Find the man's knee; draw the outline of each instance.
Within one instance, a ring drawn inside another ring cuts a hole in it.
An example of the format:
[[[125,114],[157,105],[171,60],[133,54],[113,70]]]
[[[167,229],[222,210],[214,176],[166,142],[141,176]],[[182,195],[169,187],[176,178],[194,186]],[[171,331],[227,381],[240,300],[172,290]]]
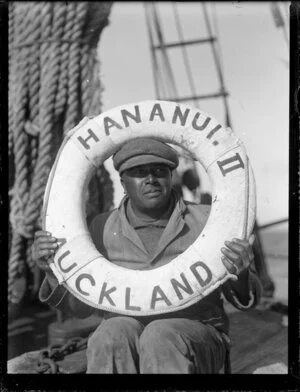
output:
[[[164,349],[168,343],[174,344],[178,337],[178,333],[172,324],[169,320],[155,320],[149,324],[144,330],[140,338],[140,346],[141,350],[145,349],[149,349],[149,347],[153,348]]]
[[[88,344],[88,349],[90,350],[100,346],[111,347],[119,346],[123,344],[126,344],[137,341],[143,329],[142,324],[136,320],[128,317],[115,317],[110,319],[103,321],[98,327],[89,339]]]
[[[188,348],[181,335],[171,320],[156,320],[148,325],[143,332],[140,338],[140,365],[141,373],[194,373],[194,365],[189,359],[190,355],[189,354]]]
[[[218,373],[224,362],[225,348],[221,338],[213,327],[208,326],[198,322],[190,322],[187,320],[168,319],[154,321],[147,326],[140,337],[140,352],[142,364],[142,369],[144,373],[162,372],[169,373],[175,372],[186,373]]]
[[[90,338],[88,342],[87,353],[88,366],[87,373],[137,373],[138,369],[138,351],[139,337],[142,332],[143,328],[142,324],[135,320],[129,317],[116,317],[103,321]]]

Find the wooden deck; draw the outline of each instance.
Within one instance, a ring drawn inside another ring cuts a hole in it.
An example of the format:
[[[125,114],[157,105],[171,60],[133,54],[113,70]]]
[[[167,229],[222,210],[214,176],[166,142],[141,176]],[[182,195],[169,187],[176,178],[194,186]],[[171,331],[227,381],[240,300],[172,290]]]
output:
[[[287,332],[287,328],[284,324],[284,314],[267,309],[256,309],[245,312],[235,311],[229,308],[230,316],[230,334],[232,341],[231,358],[232,374],[251,374],[255,373],[272,374],[287,374],[287,361],[288,355]],[[35,373],[35,365],[37,362],[39,350],[30,351],[8,361],[8,373]],[[64,360],[58,363],[60,370],[65,373],[84,373],[86,369],[86,362],[85,349],[78,352],[67,356]]]
[[[231,361],[233,374],[249,374],[258,373],[273,374],[271,373],[283,374],[287,374],[288,358],[288,330],[286,324],[286,316],[280,313],[269,310],[262,310],[256,309],[246,312],[235,312],[230,315],[230,335],[232,340]]]

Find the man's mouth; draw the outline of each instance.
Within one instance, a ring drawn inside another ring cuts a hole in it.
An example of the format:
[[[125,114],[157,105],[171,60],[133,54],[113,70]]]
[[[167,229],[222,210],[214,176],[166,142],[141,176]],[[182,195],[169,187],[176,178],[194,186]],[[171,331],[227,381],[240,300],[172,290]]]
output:
[[[161,193],[161,190],[157,188],[151,188],[153,189],[149,189],[143,193],[146,195],[153,196],[157,195]]]

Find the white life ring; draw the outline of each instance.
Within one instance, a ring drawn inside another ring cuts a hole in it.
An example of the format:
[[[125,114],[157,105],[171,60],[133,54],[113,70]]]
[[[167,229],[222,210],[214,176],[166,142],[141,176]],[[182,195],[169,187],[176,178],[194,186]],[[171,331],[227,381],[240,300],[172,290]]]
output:
[[[90,119],[85,117],[73,130],[69,131],[58,153],[49,177],[44,197],[43,218],[43,228],[49,231],[62,242],[50,265],[60,284],[64,285],[76,298],[93,307],[126,315],[150,315],[166,313],[188,307],[210,293],[230,278],[237,279],[226,270],[221,260],[222,254],[220,250],[225,241],[235,237],[248,238],[252,231],[255,218],[255,186],[253,173],[243,144],[231,130],[223,127],[212,117],[195,108],[167,101],[144,101],[114,108]],[[87,186],[96,167],[101,164],[108,158],[126,141],[140,137],[150,137],[182,147],[204,166],[212,183],[212,207],[206,226],[194,243],[185,251],[167,264],[150,270],[131,270],[112,264],[98,252],[90,236],[86,222],[84,205]]]

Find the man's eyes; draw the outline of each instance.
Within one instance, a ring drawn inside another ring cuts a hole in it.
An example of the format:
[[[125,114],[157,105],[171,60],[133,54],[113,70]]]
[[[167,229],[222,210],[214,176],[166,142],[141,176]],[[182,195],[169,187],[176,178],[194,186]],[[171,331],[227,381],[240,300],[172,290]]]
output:
[[[162,168],[158,168],[153,171],[155,172],[157,176],[163,175],[167,173],[167,169],[163,167]]]
[[[165,175],[167,172],[167,168],[163,167],[159,167],[150,169],[142,168],[135,168],[131,170],[131,174],[135,176],[144,177],[145,177],[151,173],[156,176],[159,177]]]

